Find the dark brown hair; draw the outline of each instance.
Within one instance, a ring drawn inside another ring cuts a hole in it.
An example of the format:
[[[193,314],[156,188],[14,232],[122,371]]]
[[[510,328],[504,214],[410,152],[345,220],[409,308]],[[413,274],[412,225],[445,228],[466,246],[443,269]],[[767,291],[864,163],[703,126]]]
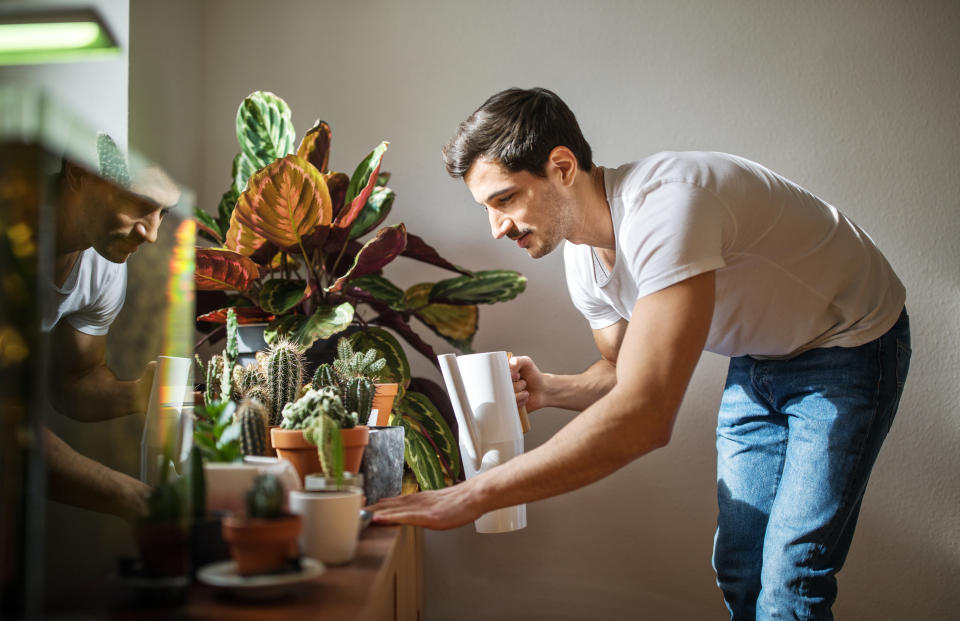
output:
[[[459,125],[457,132],[442,151],[445,167],[451,178],[462,178],[478,158],[487,159],[498,162],[512,172],[525,171],[543,177],[549,153],[557,146],[565,146],[573,152],[581,169],[589,172],[592,168],[591,148],[583,136],[574,114],[556,94],[544,88],[521,89],[512,88],[495,94]]]

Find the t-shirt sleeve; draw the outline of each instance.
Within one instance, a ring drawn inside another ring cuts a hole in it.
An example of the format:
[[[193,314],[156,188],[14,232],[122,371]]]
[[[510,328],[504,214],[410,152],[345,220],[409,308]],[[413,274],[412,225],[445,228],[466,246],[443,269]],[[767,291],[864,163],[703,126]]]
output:
[[[567,285],[571,300],[580,313],[586,318],[591,328],[595,330],[605,328],[619,321],[621,317],[613,307],[606,301],[596,296],[592,288],[588,283],[592,283],[592,276],[588,271],[592,262],[585,250],[587,246],[577,247],[567,242],[564,251],[564,262]]]
[[[92,279],[88,286],[95,287],[93,294],[94,303],[82,311],[70,314],[66,318],[69,324],[81,333],[97,336],[107,334],[111,325],[119,313],[123,306],[125,299],[127,276],[126,266],[121,264],[120,269],[113,269]]]
[[[676,181],[664,183],[644,195],[641,204],[636,208],[627,210],[620,232],[620,246],[626,266],[637,285],[638,299],[692,277],[725,266],[722,254],[724,226],[731,222],[728,210],[713,193],[694,184]]]

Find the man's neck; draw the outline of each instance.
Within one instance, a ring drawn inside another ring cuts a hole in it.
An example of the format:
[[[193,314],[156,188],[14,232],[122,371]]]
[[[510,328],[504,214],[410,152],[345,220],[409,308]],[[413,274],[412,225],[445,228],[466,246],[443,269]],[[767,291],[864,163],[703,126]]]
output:
[[[615,246],[615,237],[610,209],[606,195],[603,170],[600,166],[594,165],[591,170],[579,177],[575,183],[575,199],[577,207],[577,224],[566,238],[572,243],[580,245],[585,244],[601,250],[613,250]]]

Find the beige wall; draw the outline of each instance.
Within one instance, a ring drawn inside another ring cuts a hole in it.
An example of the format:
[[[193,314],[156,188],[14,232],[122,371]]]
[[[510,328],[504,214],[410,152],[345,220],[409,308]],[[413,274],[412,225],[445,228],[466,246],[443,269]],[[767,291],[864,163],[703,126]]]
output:
[[[241,98],[255,89],[272,90],[291,103],[299,136],[319,116],[333,127],[332,167],[348,171],[382,138],[393,142],[384,162],[399,197],[388,223],[403,221],[451,260],[471,268],[517,268],[531,279],[526,293],[515,302],[482,309],[476,350],[507,349],[531,355],[547,370],[571,372],[585,368],[595,357],[587,327],[567,301],[559,253],[536,262],[508,243],[490,240],[484,215],[461,184],[446,178],[438,152],[460,121],[492,93],[505,87],[541,85],[557,91],[577,113],[599,164],[615,165],[661,149],[706,149],[733,152],[764,163],[839,206],[875,238],[908,287],[915,355],[899,416],[874,472],[847,567],[840,575],[839,619],[944,619],[960,606],[955,576],[960,572],[958,369],[960,149],[959,99],[960,7],[951,1],[777,2],[758,1],[686,2],[430,2],[208,1],[195,4],[174,3],[173,23],[132,2],[132,33],[181,45],[131,57],[131,84],[191,101],[191,105],[158,106],[132,93],[131,128],[149,112],[152,144],[135,145],[172,168],[194,161],[182,181],[199,189],[200,203],[212,211],[227,183],[235,150],[234,115]],[[470,527],[427,535],[427,619],[720,619],[725,614],[709,563],[715,517],[713,429],[726,360],[704,354],[669,445],[593,486],[529,506],[529,528],[514,534],[479,536]],[[527,446],[539,445],[573,416],[571,412],[536,412]],[[417,265],[388,267],[388,274],[403,286],[439,277]],[[418,372],[433,372],[418,359]]]

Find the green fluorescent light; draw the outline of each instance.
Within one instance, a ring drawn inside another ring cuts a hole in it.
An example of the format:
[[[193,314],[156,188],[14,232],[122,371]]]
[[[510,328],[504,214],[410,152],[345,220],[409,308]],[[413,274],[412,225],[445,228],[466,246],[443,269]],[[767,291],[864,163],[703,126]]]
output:
[[[121,50],[99,15],[90,10],[79,10],[25,13],[0,13],[0,65],[65,62],[100,59],[117,54]]]

